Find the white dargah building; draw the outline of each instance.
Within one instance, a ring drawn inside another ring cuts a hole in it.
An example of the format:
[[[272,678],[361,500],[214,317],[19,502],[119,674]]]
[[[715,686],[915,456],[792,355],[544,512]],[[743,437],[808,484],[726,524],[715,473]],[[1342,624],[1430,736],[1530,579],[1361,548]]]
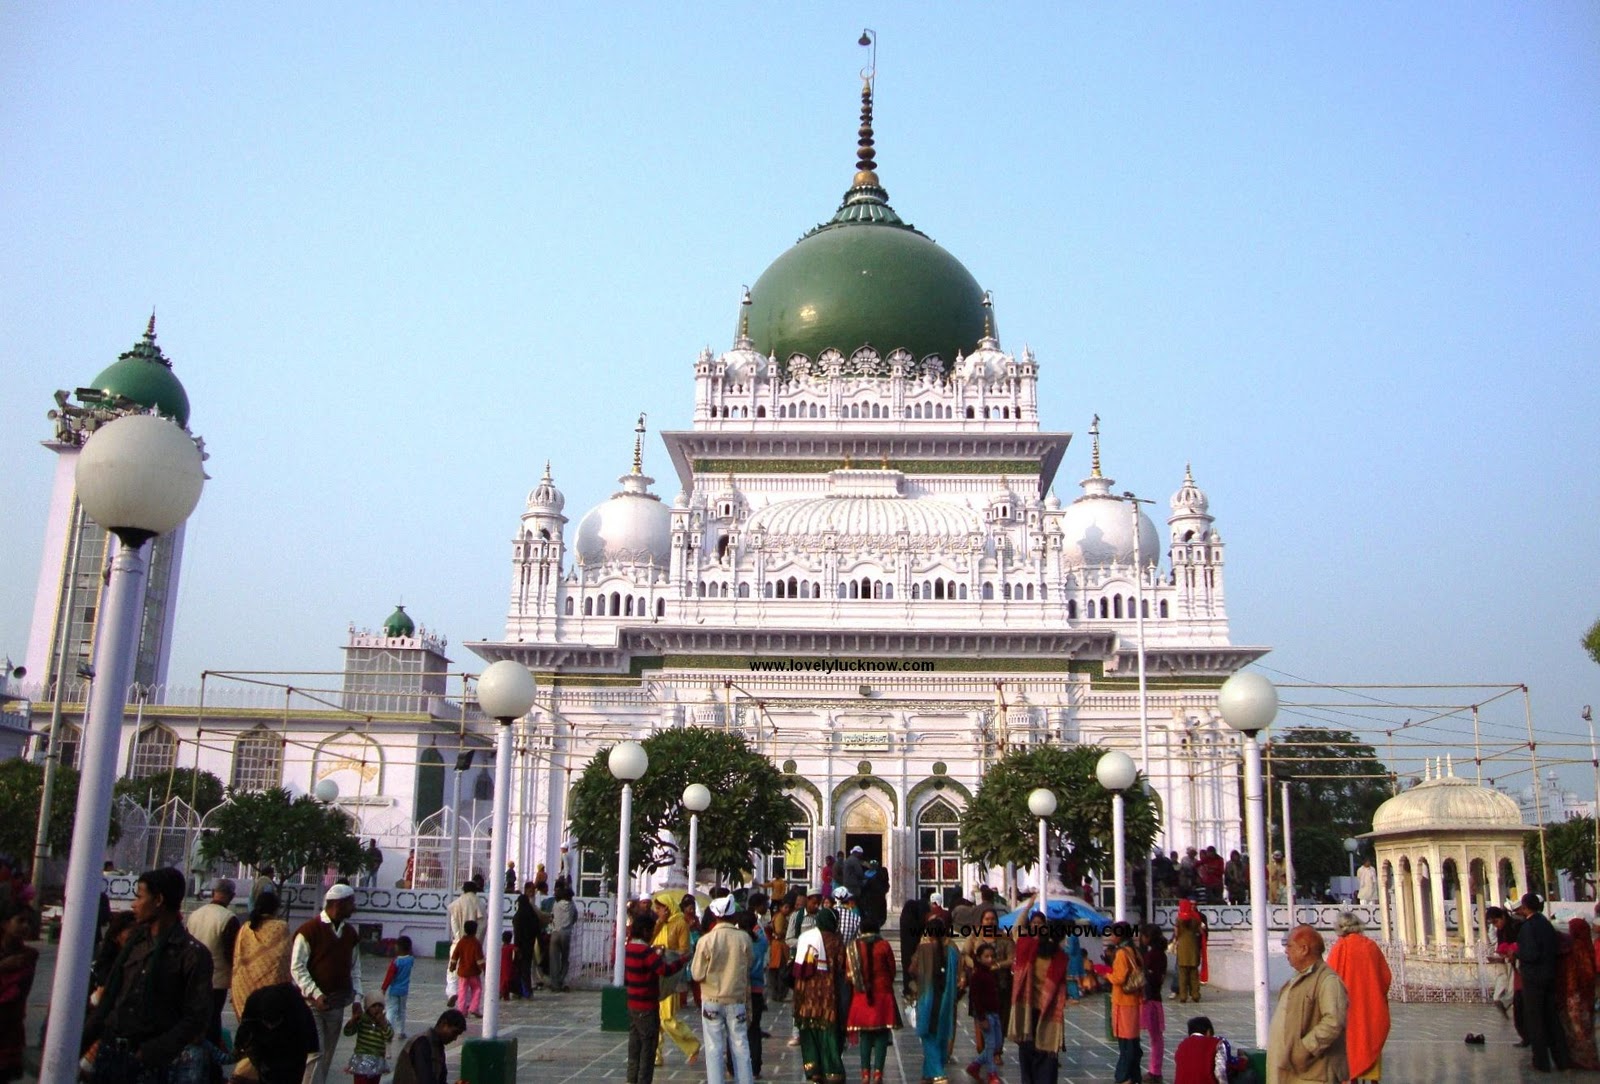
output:
[[[895,904],[914,891],[1003,879],[962,861],[959,819],[990,763],[1010,749],[1037,743],[1103,743],[1141,757],[1140,643],[1146,676],[1150,779],[1164,809],[1163,847],[1240,847],[1237,741],[1215,710],[1216,687],[1266,649],[1232,644],[1225,605],[1224,547],[1206,496],[1175,447],[1169,500],[1152,504],[1160,525],[1115,487],[1093,423],[1087,445],[1040,423],[1038,387],[1050,359],[1010,348],[989,295],[965,265],[899,217],[876,173],[869,87],[864,89],[857,166],[836,212],[773,261],[744,296],[725,350],[684,351],[683,396],[693,396],[692,426],[647,439],[643,416],[616,491],[574,518],[548,464],[513,523],[504,637],[465,645],[483,660],[518,659],[539,675],[539,704],[516,728],[510,851],[520,871],[574,872],[580,895],[600,895],[599,854],[566,853],[569,786],[600,748],[665,728],[693,726],[736,730],[785,772],[796,813],[786,853],[763,857],[762,875],[810,883],[825,854],[858,845],[887,865]],[[344,672],[305,682],[206,672],[197,690],[167,685],[165,667],[182,539],[177,537],[146,615],[141,669],[120,740],[119,773],[150,780],[150,816],[126,807],[120,869],[171,861],[195,873],[192,842],[206,822],[169,783],[177,766],[208,769],[238,791],[283,785],[304,794],[331,779],[340,806],[384,854],[363,912],[437,915],[450,883],[487,863],[493,725],[462,692],[481,662],[450,662],[445,640],[398,609],[379,629],[348,629]],[[59,757],[75,763],[85,698],[73,664],[89,660],[104,546],[76,520],[70,470],[57,470],[29,665],[35,757],[42,757],[54,690],[64,690]],[[148,408],[187,422],[188,403],[149,327],[143,343],[62,406],[51,448],[65,464],[99,413]]]
[[[528,765],[532,857],[557,869],[569,781],[601,747],[670,727],[695,726],[735,730],[787,772],[798,818],[787,855],[767,859],[794,884],[814,877],[823,855],[859,845],[889,867],[894,896],[1000,876],[963,863],[958,819],[990,763],[1009,749],[1036,743],[1102,743],[1140,756],[1139,640],[1146,659],[1150,777],[1166,811],[1164,846],[1240,846],[1237,743],[1214,708],[1217,685],[1265,650],[1231,643],[1225,604],[1224,546],[1205,495],[1177,449],[1162,528],[1122,495],[1102,462],[1097,423],[1088,449],[1069,448],[1071,433],[1041,426],[1037,391],[1049,361],[1007,347],[989,294],[961,262],[896,214],[875,169],[870,86],[864,87],[857,169],[835,213],[774,260],[745,294],[730,346],[684,357],[684,396],[693,388],[693,426],[663,433],[664,464],[640,421],[632,461],[612,494],[577,519],[549,466],[531,490],[511,542],[511,579],[504,638],[466,645],[486,660],[517,659],[538,673],[542,692],[526,736],[546,754]]]

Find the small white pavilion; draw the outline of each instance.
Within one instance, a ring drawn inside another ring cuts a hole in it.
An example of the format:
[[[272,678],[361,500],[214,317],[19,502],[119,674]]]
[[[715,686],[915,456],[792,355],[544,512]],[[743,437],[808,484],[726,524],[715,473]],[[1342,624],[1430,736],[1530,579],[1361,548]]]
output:
[[[1527,830],[1515,801],[1503,793],[1455,776],[1447,759],[1428,764],[1424,782],[1384,802],[1373,815],[1372,839],[1379,873],[1379,908],[1383,940],[1410,961],[1467,964],[1459,976],[1433,975],[1447,986],[1478,987],[1482,942],[1487,937],[1484,910],[1493,903],[1517,898],[1527,886],[1524,840]]]

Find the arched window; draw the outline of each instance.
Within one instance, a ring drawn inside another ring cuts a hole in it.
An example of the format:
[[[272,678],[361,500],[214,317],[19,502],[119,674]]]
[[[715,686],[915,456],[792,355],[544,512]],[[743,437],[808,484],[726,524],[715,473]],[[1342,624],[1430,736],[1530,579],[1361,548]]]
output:
[[[263,791],[279,785],[282,781],[283,741],[278,735],[264,727],[256,727],[241,735],[235,742],[230,786],[237,791]]]
[[[593,616],[593,605],[594,601],[592,597],[586,597],[584,600],[584,616]]]
[[[919,898],[933,890],[941,899],[945,888],[961,885],[960,816],[953,806],[942,797],[924,807],[917,816],[916,852],[917,886]]]
[[[1147,619],[1150,617],[1148,600],[1144,599],[1140,599],[1140,617]]]
[[[946,598],[945,582],[941,580],[934,580],[932,586],[932,598],[936,600],[941,600]]]
[[[969,406],[966,409],[965,415],[967,419],[973,419],[975,416],[975,412],[974,408]]]
[[[795,577],[790,577],[787,582],[787,589],[788,597],[793,598],[799,597],[797,593],[797,581]]]
[[[656,605],[656,616],[660,618],[665,616],[666,602],[665,598],[658,598]]]
[[[132,755],[128,776],[135,779],[167,774],[175,768],[178,739],[174,731],[164,725],[154,724],[146,727],[137,734],[135,747]]]
[[[648,612],[646,599],[641,595],[635,599],[634,613],[638,616],[642,617],[646,616]]]
[[[625,616],[633,616],[634,610],[634,600],[632,596],[628,596],[625,600],[624,605],[624,610]]]
[[[1069,620],[1074,620],[1078,617],[1077,608],[1077,604],[1075,600],[1068,600],[1067,605],[1067,616]]]
[[[911,600],[919,600],[923,597],[920,585],[914,582],[911,586]]]
[[[968,590],[966,584],[959,585],[959,592],[958,596],[960,600],[966,600],[968,597]]]
[[[574,600],[570,597],[566,597],[564,605],[564,612],[566,616],[572,616],[574,613]]]
[[[851,599],[858,599],[860,596],[859,582],[852,580],[848,584],[848,597]]]
[[[1123,613],[1122,596],[1113,596],[1113,616],[1116,618],[1123,618]]]
[[[757,409],[757,418],[766,418],[766,408],[763,406],[759,406]]]
[[[1099,601],[1099,614],[1100,618],[1105,619],[1109,617],[1109,612],[1108,601],[1105,597],[1101,597]]]
[[[892,600],[894,596],[894,589],[892,581],[890,582],[885,582],[883,586],[884,587],[883,596],[885,599]]]
[[[987,582],[982,585],[982,593],[981,598],[984,600],[993,600],[994,596],[994,591],[993,584]]]
[[[820,584],[814,580],[811,584],[811,593],[810,597],[820,599],[821,597]]]
[[[1025,589],[1026,593],[1026,598],[1029,602],[1034,600],[1034,585],[1030,583],[1027,584]]]
[[[1168,618],[1169,614],[1168,609],[1168,602],[1165,600],[1161,600],[1159,604],[1159,610],[1158,610],[1160,618]]]
[[[763,598],[771,598],[775,597],[780,598],[784,598],[784,586],[781,580],[776,585],[776,592],[775,594],[773,582],[768,582],[763,585]]]
[[[414,819],[418,823],[438,812],[444,806],[445,770],[442,756],[436,748],[430,746],[422,750],[416,772]]]
[[[738,585],[738,598],[750,598],[750,584],[747,582],[743,582]]]
[[[58,743],[58,753],[60,757],[60,764],[68,767],[77,768],[81,741],[81,729],[75,724],[63,721],[61,733]]]
[[[610,616],[618,616],[621,614],[621,598],[618,592],[612,592],[610,598]]]

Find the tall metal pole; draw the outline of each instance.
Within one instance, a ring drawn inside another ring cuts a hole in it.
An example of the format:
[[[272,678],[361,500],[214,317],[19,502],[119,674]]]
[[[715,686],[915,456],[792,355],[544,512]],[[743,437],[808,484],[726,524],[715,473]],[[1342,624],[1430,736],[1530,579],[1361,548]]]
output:
[[[1126,878],[1125,871],[1125,813],[1123,792],[1115,791],[1112,796],[1112,809],[1114,884],[1115,900],[1114,917],[1117,922],[1125,922],[1127,917],[1125,885]]]
[[[450,816],[451,834],[449,856],[449,880],[446,887],[448,891],[455,891],[461,883],[458,864],[459,858],[459,817],[461,782],[463,771],[460,767],[460,757],[462,750],[458,749],[457,766],[453,772]]]
[[[1292,851],[1290,806],[1289,797],[1289,783],[1284,781],[1281,785],[1282,807],[1281,813],[1283,829],[1284,847],[1285,895],[1288,910],[1287,922],[1290,929],[1296,924],[1294,920],[1295,906],[1295,884]]]
[[[1144,614],[1145,605],[1144,590],[1145,569],[1142,558],[1139,503],[1153,503],[1137,498],[1132,492],[1125,492],[1124,497],[1129,501],[1132,512],[1136,582],[1136,601],[1135,605],[1138,684],[1138,705],[1140,725],[1140,770],[1144,777],[1146,790],[1150,787],[1149,725]],[[1154,876],[1153,863],[1147,847],[1144,857],[1146,874],[1145,921],[1153,923],[1154,907]]]
[[[1595,732],[1591,706],[1585,705],[1582,710],[1582,717],[1589,729],[1592,761],[1595,777],[1595,807],[1591,818],[1595,831],[1595,898],[1600,901],[1600,751],[1597,751]]]
[[[686,889],[693,896],[697,880],[696,876],[698,857],[698,813],[691,811],[690,820],[686,876]]]
[[[50,729],[47,739],[40,808],[35,842],[32,881],[36,888],[42,887],[43,864],[51,851],[48,844],[54,791],[60,758],[60,735],[68,649],[79,574],[82,536],[85,514],[75,495],[72,506],[70,546],[71,555],[63,609],[60,611],[56,655],[52,678],[54,687]]]
[[[1265,823],[1265,790],[1263,783],[1260,745],[1255,734],[1246,732],[1242,737],[1245,765],[1245,801],[1247,844],[1250,856],[1249,866],[1253,975],[1253,996],[1256,1048],[1267,1049],[1269,1033],[1267,894]]]
[[[624,782],[621,794],[621,807],[616,892],[616,926],[614,944],[613,986],[620,987],[624,985],[625,959],[627,928],[627,888],[630,878],[630,843],[633,794],[630,782]]]
[[[41,1079],[48,1081],[76,1080],[92,959],[113,786],[124,713],[124,700],[133,665],[147,565],[143,545],[119,544],[101,609],[95,644],[96,679],[92,684],[88,719],[82,733],[82,768],[66,888],[60,947],[52,981],[50,1024],[44,1044]]]
[[[512,719],[498,720],[494,800],[495,829],[491,841],[490,875],[487,923],[484,946],[487,959],[482,1036],[487,1039],[498,1038],[501,969],[501,934],[504,921],[505,893],[504,887],[509,826],[509,812],[511,792]]]
[[[1542,787],[1538,772],[1536,746],[1531,717],[1531,700],[1528,688],[1525,684],[1520,687],[1524,695],[1525,707],[1525,718],[1528,735],[1528,745],[1533,782],[1533,791],[1540,846],[1541,872],[1547,899],[1559,897],[1559,885],[1551,880],[1545,825],[1542,810]]]
[[[1042,817],[1038,819],[1038,881],[1036,906],[1041,914],[1048,920],[1048,858],[1047,835],[1047,818]]]

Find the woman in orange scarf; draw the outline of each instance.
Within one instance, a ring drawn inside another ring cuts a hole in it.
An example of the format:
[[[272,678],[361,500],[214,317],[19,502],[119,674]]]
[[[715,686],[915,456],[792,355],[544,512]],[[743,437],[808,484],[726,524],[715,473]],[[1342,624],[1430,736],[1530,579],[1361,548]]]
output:
[[[1362,933],[1363,923],[1352,912],[1343,912],[1335,923],[1339,936],[1327,958],[1327,964],[1342,980],[1348,994],[1348,1011],[1345,1041],[1350,1081],[1377,1081],[1381,1079],[1381,1054],[1390,1029],[1390,1013],[1387,995],[1393,977],[1382,950]]]

